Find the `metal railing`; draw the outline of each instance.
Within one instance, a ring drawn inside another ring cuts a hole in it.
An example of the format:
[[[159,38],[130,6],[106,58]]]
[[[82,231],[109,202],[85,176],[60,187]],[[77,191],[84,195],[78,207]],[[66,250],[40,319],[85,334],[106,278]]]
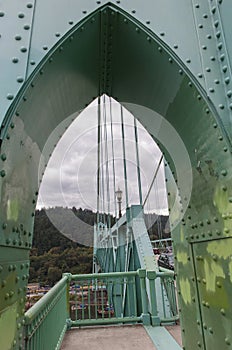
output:
[[[142,323],[145,325],[159,325],[165,322],[175,322],[178,318],[174,278],[174,273],[170,271],[157,272],[140,269],[139,271],[107,273],[80,275],[64,274],[62,279],[25,314],[25,325],[24,329],[25,337],[25,350],[59,349],[66,330],[72,327],[105,324],[111,324]],[[162,290],[163,312],[164,316],[160,317],[157,310],[156,289],[156,279],[161,279],[160,285]],[[169,300],[170,307],[167,309],[165,298]]]
[[[67,287],[68,279],[65,275],[57,284],[25,313],[25,320],[24,333],[25,335],[24,342],[25,340],[24,349],[29,350],[59,349],[64,335],[67,329],[67,323],[66,321],[68,316],[67,309]]]
[[[85,325],[106,324],[134,322],[138,322],[142,321],[142,310],[139,310],[138,300],[138,296],[141,295],[141,281],[144,277],[141,276],[141,269],[137,272],[127,272],[123,273],[119,272],[82,275],[69,275],[70,291],[69,298],[70,312],[69,327]]]

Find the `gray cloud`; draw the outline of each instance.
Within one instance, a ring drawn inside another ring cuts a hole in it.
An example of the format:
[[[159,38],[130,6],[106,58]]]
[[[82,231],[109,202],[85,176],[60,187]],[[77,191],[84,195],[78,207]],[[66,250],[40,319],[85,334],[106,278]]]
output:
[[[37,207],[69,206],[70,207],[74,206],[96,210],[97,206],[96,173],[97,175],[97,111],[96,102],[93,102],[90,107],[86,108],[74,121],[59,142],[49,162],[42,181]],[[138,122],[139,149],[140,157],[140,166],[142,182],[142,190],[145,197],[151,182],[160,157],[160,152],[157,146],[142,126]],[[134,135],[133,118],[129,112],[124,109],[125,135],[129,199],[131,204],[138,204],[137,175]],[[114,139],[114,147],[115,165],[117,168],[115,173],[116,185],[123,189],[123,207],[125,207],[125,191],[123,187],[123,160],[120,119],[120,107],[118,103],[114,103],[112,108],[114,119],[113,129]],[[153,189],[150,197],[149,206],[151,211],[162,212],[167,214],[167,204],[163,165]],[[110,194],[111,211],[114,212],[114,202],[113,175],[112,166],[113,164],[112,155],[109,118],[107,122],[109,170]],[[104,163],[102,167],[106,173],[106,164]],[[109,104],[105,108],[109,113]],[[105,143],[101,146],[105,151]]]

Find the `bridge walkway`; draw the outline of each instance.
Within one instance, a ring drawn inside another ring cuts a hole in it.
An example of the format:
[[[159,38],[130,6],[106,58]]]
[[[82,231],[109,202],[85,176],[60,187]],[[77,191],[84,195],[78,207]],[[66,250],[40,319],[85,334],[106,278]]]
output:
[[[181,350],[181,339],[180,328],[178,325],[174,326],[162,327],[145,327],[141,325],[132,325],[124,326],[119,325],[117,326],[106,326],[92,327],[74,328],[66,333],[60,350],[88,350],[92,348],[96,350],[141,350],[139,349],[148,350],[167,350],[167,348],[174,350]]]

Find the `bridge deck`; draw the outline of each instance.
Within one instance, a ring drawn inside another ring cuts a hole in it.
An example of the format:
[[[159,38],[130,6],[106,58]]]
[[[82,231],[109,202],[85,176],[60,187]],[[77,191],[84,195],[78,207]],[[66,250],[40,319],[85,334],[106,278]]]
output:
[[[180,349],[181,341],[180,330],[180,326],[174,326],[169,330],[173,337],[169,338],[166,343],[167,347],[165,349],[159,341],[154,346],[154,337],[152,336],[153,342],[146,329],[141,325],[129,325],[127,326],[121,326],[93,327],[89,328],[73,329],[67,332],[62,345],[61,350],[88,350],[92,348],[96,350],[135,350],[139,349],[148,350],[165,350],[170,347],[171,344],[174,344],[173,350]],[[179,345],[175,342],[174,337],[179,344]],[[164,327],[155,327],[159,329]]]

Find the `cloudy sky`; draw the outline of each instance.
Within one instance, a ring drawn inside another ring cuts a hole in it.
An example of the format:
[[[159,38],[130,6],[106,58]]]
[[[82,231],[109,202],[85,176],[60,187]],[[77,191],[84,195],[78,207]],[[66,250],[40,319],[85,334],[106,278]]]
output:
[[[49,162],[44,175],[40,190],[37,208],[58,206],[82,208],[86,208],[96,211],[97,207],[97,119],[98,121],[97,101],[94,101],[91,105],[82,112],[78,116],[67,130],[59,142]],[[102,136],[103,142],[101,150],[104,155],[103,160],[101,160],[101,170],[105,175],[108,170],[108,193],[106,182],[101,192],[100,209],[115,213],[115,197],[113,167],[113,151],[114,153],[115,177],[116,188],[120,187],[123,192],[123,203],[122,207],[125,208],[125,186],[123,168],[123,156],[120,119],[121,121],[120,105],[113,99],[110,107],[109,98],[105,97],[105,107],[102,107],[102,117],[106,122],[106,127],[102,129]],[[145,198],[149,188],[160,158],[160,151],[152,139],[142,126],[138,122],[139,151],[143,198]],[[137,181],[137,168],[135,147],[134,126],[133,116],[127,110],[123,109],[123,113],[125,129],[126,158],[127,162],[127,180],[129,204],[139,204],[139,195]],[[167,205],[163,166],[162,164],[148,201],[146,207],[147,210],[167,214]],[[113,126],[113,138],[114,146],[112,152],[112,143],[110,117],[110,108],[112,112]],[[108,167],[106,164],[106,153],[108,153]]]

